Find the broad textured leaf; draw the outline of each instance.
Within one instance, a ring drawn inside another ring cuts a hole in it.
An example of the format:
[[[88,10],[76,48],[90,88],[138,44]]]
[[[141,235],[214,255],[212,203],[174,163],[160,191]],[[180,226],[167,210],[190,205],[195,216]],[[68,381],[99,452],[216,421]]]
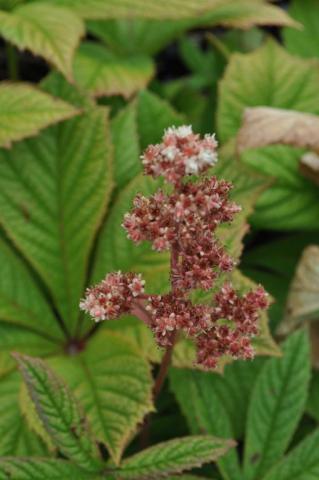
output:
[[[23,327],[22,332],[30,330],[25,333],[30,340],[30,344],[35,343],[31,339],[37,334],[45,338],[46,346],[48,339],[56,342],[64,339],[64,334],[37,284],[23,262],[14,251],[2,240],[0,240],[0,317],[1,321],[9,323],[8,329],[1,328],[2,332],[1,337],[2,348],[5,348],[6,341],[5,336],[10,344],[13,337],[13,332],[17,332],[17,346],[22,339],[17,328],[10,330],[10,326]],[[17,207],[22,213],[24,210],[24,205],[17,202]],[[1,159],[0,161],[0,170],[1,168]],[[0,152],[0,160],[2,153]]]
[[[11,84],[3,82],[0,86],[0,146],[9,147],[12,142],[37,134],[40,130],[50,125],[69,118],[78,114],[78,110],[69,104],[53,97],[27,84]]]
[[[235,136],[240,126],[244,109],[248,107],[265,106],[302,111],[315,114],[319,114],[319,92],[318,87],[319,71],[313,63],[292,56],[286,52],[273,41],[268,41],[263,47],[249,54],[233,54],[220,85],[220,95],[218,113],[218,130],[220,139],[224,142]]]
[[[270,178],[275,177],[271,186],[263,192],[257,203],[256,209],[251,220],[257,227],[281,230],[305,229],[310,230],[318,229],[319,213],[318,188],[312,181],[305,178],[299,171],[299,164],[303,151],[291,147],[278,145],[266,147],[262,149],[246,151],[242,156],[244,162]]]
[[[68,387],[55,374],[41,359],[15,354],[15,356],[32,400],[45,429],[52,439],[58,449],[67,457],[88,471],[95,471],[99,469],[98,453],[97,448],[89,433],[89,428],[85,417]]]
[[[1,398],[0,407],[0,457],[10,455],[31,457],[34,456],[43,456],[47,455],[47,450],[41,440],[34,433],[30,431],[21,411],[19,407],[19,394],[21,383],[21,377],[16,371],[1,379],[0,386],[0,394]]]
[[[140,157],[140,153],[139,136],[137,122],[137,106],[135,101],[121,110],[114,118],[111,123],[111,131],[114,148],[114,179],[117,188],[122,188],[142,170],[142,163]]]
[[[49,129],[36,138],[21,142],[9,151],[0,150],[0,220],[8,235],[27,258],[48,286],[68,331],[74,333],[78,316],[78,304],[83,291],[88,257],[95,233],[104,214],[111,185],[111,171],[106,114],[103,107],[91,109],[83,115],[60,126]]]
[[[203,436],[192,436],[184,438],[176,439],[156,445],[143,451],[124,461],[121,466],[121,470],[118,477],[122,479],[134,479],[138,480],[149,479],[156,479],[167,476],[170,473],[180,472],[215,460],[226,453],[235,444],[230,440],[224,440],[209,436],[201,435]]]
[[[20,326],[12,325],[6,322],[0,321],[0,377],[6,374],[16,368],[16,363],[11,355],[11,351],[17,351],[28,354],[43,357],[59,353],[63,351],[63,341],[61,340],[58,345],[57,342],[46,338],[43,333],[40,333]]]
[[[290,331],[289,324],[292,328],[295,326],[306,320],[319,320],[319,246],[312,245],[306,248],[303,253],[299,263],[297,267],[295,275],[292,281],[287,301],[286,315],[281,329],[286,331],[285,325]]]
[[[86,42],[81,45],[76,54],[74,64],[74,74],[76,82],[83,88],[95,96],[112,95],[122,95],[127,98],[147,85],[151,79],[154,73],[154,67],[152,62],[148,57],[140,56],[130,56],[124,57],[115,55],[105,47],[96,43],[90,42]]]
[[[139,352],[144,358],[153,363],[159,363],[162,356],[163,349],[159,348],[155,341],[154,336],[149,327],[146,326],[141,320],[131,316],[122,316],[120,320],[111,320],[104,322],[103,327],[105,330],[117,333],[129,341],[133,345],[134,345]],[[173,356],[179,345],[177,344],[174,350]],[[174,357],[173,362],[174,364]]]
[[[204,21],[236,26],[244,28],[248,28],[252,25],[256,24],[295,25],[294,21],[290,19],[288,15],[280,9],[273,7],[262,1],[248,0],[241,0],[234,3],[232,0],[162,0],[160,3],[155,0],[149,0],[146,9],[143,0],[82,0],[80,3],[76,0],[55,0],[55,3],[67,6],[75,10],[77,13],[85,18],[149,18],[166,19],[199,18]],[[199,23],[196,21],[195,25]]]
[[[282,455],[286,449],[301,417],[306,400],[310,373],[309,346],[306,331],[299,331],[288,338],[283,347],[283,357],[278,359],[272,359],[267,362],[257,379],[251,399],[248,414],[244,469],[244,480],[260,479],[274,464]]]
[[[31,397],[25,382],[21,382],[20,390],[19,395],[19,404],[21,412],[23,415],[29,429],[33,432],[38,435],[47,447],[51,454],[56,453],[56,447],[51,438],[50,435],[45,428],[43,423],[36,410],[36,406]]]
[[[126,445],[134,434],[137,426],[146,414],[152,410],[151,393],[152,381],[148,363],[129,342],[119,335],[101,330],[88,343],[85,351],[71,358],[63,357],[52,359],[51,363],[58,372],[65,378],[83,407],[89,419],[93,434],[102,442],[106,444],[114,461],[118,463]]]
[[[319,27],[318,4],[317,0],[291,0],[289,7],[289,14],[303,26],[299,29],[284,28],[283,35],[285,47],[292,53],[304,57],[314,57],[318,58],[319,54]]]
[[[205,433],[214,435],[224,438],[234,438],[234,433],[230,417],[222,399],[216,391],[215,386],[215,377],[218,375],[205,372],[199,372],[189,369],[182,370],[175,369],[170,372],[171,387],[193,434]],[[239,463],[239,459],[236,450],[233,449],[216,461],[223,476],[226,480],[230,480],[234,478],[238,479],[242,478]]]
[[[119,270],[126,271],[130,271],[142,273],[146,280],[147,284],[146,288],[153,289],[160,285],[168,285],[169,273],[169,256],[167,252],[159,253],[153,250],[148,242],[143,242],[139,245],[137,245],[127,238],[127,233],[121,226],[123,219],[125,213],[131,210],[134,197],[138,193],[149,195],[155,191],[160,184],[147,177],[140,175],[131,182],[118,196],[116,201],[111,209],[106,222],[102,230],[98,247],[96,263],[93,276],[93,281],[99,281],[104,277],[106,273]]]
[[[269,472],[264,478],[264,480],[316,480],[319,476],[319,453],[318,449],[319,437],[319,431],[317,430],[310,435],[295,448],[275,466]]]
[[[47,3],[38,2],[34,2],[26,5],[19,6],[9,13],[0,11],[0,35],[20,49],[26,49],[31,50],[34,54],[42,56],[50,63],[51,63],[70,80],[72,80],[72,61],[74,52],[79,42],[80,38],[84,33],[84,25],[81,19],[70,10],[65,8]]]
[[[97,480],[97,477],[90,474],[84,471],[74,464],[63,460],[40,458],[36,458],[2,457],[0,460],[0,480],[8,480],[12,479],[17,480],[67,480]]]
[[[112,20],[93,20],[88,22],[89,31],[106,43],[116,53],[142,53],[150,55],[154,55],[187,30],[219,24],[247,29],[255,25],[273,24],[282,25],[293,25],[294,23],[283,10],[263,2],[257,2],[253,0],[238,0],[234,2],[230,0],[216,1],[207,14],[194,16],[194,18],[162,21],[153,19],[133,18],[132,13],[128,19]],[[149,13],[144,9],[144,17]]]

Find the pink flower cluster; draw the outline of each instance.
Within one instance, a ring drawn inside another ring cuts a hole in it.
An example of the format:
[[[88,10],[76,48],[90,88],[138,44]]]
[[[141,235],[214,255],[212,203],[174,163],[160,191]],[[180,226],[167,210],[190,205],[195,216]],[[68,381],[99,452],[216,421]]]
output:
[[[100,283],[93,287],[87,289],[85,298],[80,303],[80,308],[92,316],[96,322],[103,320],[118,318],[121,314],[129,312],[131,309],[133,301],[136,297],[140,297],[144,290],[144,280],[138,275],[131,273],[122,274],[121,272],[108,274]]]
[[[266,293],[261,286],[240,297],[229,283],[225,283],[215,294],[210,305],[193,303],[189,297],[190,290],[198,288],[209,290],[215,287],[217,278],[224,272],[232,271],[234,263],[216,236],[216,229],[220,224],[232,221],[240,207],[229,199],[229,193],[232,187],[230,183],[215,177],[205,178],[195,183],[186,179],[187,175],[201,173],[216,162],[216,142],[213,136],[206,136],[202,140],[192,132],[191,127],[169,128],[165,133],[161,144],[148,146],[143,158],[145,172],[155,177],[161,175],[174,186],[172,194],[165,194],[161,189],[149,197],[137,195],[131,212],[125,215],[123,225],[130,239],[137,243],[148,239],[156,251],[171,250],[171,292],[165,295],[144,295],[144,283],[140,276],[132,273],[111,273],[98,285],[87,290],[86,298],[81,302],[81,308],[90,314],[96,321],[115,318],[126,312],[131,312],[149,326],[160,346],[173,345],[178,332],[182,331],[194,340],[197,350],[197,362],[206,368],[215,368],[220,357],[226,355],[236,358],[250,358],[254,355],[251,340],[258,332],[258,320],[261,310],[266,309],[268,305]]]
[[[166,129],[163,138],[162,143],[148,146],[142,157],[145,173],[154,177],[163,176],[170,183],[177,185],[187,175],[197,175],[203,172],[216,163],[217,159],[216,151],[217,143],[213,135],[207,135],[201,140],[198,134],[193,134],[191,126],[182,126],[177,128],[173,127]]]
[[[214,177],[196,183],[189,183],[181,185],[179,189],[170,195],[165,195],[161,190],[149,198],[139,195],[135,198],[133,211],[125,215],[123,225],[127,231],[130,239],[137,243],[146,240],[151,241],[154,249],[159,251],[171,249],[173,245],[178,249],[179,260],[174,272],[177,278],[175,286],[181,290],[199,288],[207,290],[213,287],[213,283],[218,274],[218,269],[222,271],[230,271],[233,266],[232,260],[214,235],[215,228],[222,223],[232,221],[235,214],[241,210],[239,206],[227,199],[232,186],[228,181],[219,181]]]

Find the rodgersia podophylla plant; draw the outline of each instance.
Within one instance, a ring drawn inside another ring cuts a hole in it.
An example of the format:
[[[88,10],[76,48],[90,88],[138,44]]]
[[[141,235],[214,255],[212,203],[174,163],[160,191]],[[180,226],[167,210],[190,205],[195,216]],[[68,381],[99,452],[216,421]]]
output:
[[[147,295],[144,291],[144,281],[139,274],[118,272],[109,274],[97,285],[87,290],[86,297],[80,304],[81,308],[90,314],[97,322],[120,317],[123,313],[131,313],[145,323],[153,332],[158,345],[170,351],[176,340],[178,332],[183,332],[195,342],[197,354],[197,362],[206,368],[215,368],[219,358],[224,355],[247,359],[254,356],[251,340],[258,332],[258,319],[260,311],[267,308],[268,303],[264,289],[260,286],[242,296],[238,295],[230,283],[225,283],[213,296],[211,305],[193,303],[189,294],[194,289],[210,290],[216,285],[216,281],[223,272],[231,272],[234,262],[216,236],[215,231],[220,224],[232,222],[235,215],[241,210],[240,206],[229,200],[229,194],[232,186],[229,182],[212,177],[203,177],[195,182],[190,176],[200,176],[217,162],[217,143],[213,135],[206,135],[202,140],[199,135],[193,133],[190,125],[167,129],[160,144],[150,145],[142,157],[145,174],[155,177],[162,176],[172,187],[170,195],[161,190],[149,197],[137,195],[131,212],[125,214],[123,226],[132,242],[151,241],[153,250],[160,251],[169,250],[171,254],[171,291],[164,295]]]

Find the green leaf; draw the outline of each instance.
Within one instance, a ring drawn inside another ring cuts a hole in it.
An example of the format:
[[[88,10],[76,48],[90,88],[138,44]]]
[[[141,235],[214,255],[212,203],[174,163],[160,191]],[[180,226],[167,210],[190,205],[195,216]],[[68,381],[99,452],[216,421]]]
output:
[[[309,347],[306,331],[299,331],[289,337],[283,346],[283,357],[278,359],[272,359],[267,362],[256,381],[251,400],[248,414],[244,469],[245,480],[260,479],[281,456],[287,447],[302,415],[307,396],[307,391],[310,374]]]
[[[140,150],[137,120],[137,113],[136,102],[130,104],[126,107],[120,110],[118,114],[114,118],[111,123],[111,131],[114,148],[114,177],[116,185],[119,189],[123,187],[138,174],[142,171],[142,163],[140,157]]]
[[[307,401],[306,410],[308,414],[312,417],[319,423],[319,373],[317,370],[313,370],[309,389],[309,393]]]
[[[91,471],[96,471],[101,466],[97,460],[98,456],[97,448],[89,434],[89,430],[86,419],[79,407],[71,392],[68,388],[41,359],[29,357],[24,355],[16,354],[14,356],[17,361],[30,395],[33,401],[38,415],[42,422],[44,427],[59,450],[67,457],[86,470]]]
[[[122,57],[115,55],[105,47],[96,43],[90,42],[86,42],[81,45],[76,54],[74,64],[74,74],[76,82],[83,88],[95,96],[112,95],[122,95],[128,98],[137,91],[145,87],[151,79],[154,73],[154,67],[152,62],[148,57],[140,56],[134,56]]]
[[[0,240],[0,262],[1,266],[0,285],[0,317],[2,322],[6,322],[13,326],[24,327],[24,333],[26,329],[30,330],[30,343],[32,343],[31,337],[31,333],[39,335],[54,342],[58,342],[64,338],[63,332],[54,316],[41,291],[23,262],[3,240]],[[15,330],[19,336],[18,329],[9,329],[8,326],[7,335],[3,327],[1,338],[6,335],[8,341],[11,342],[10,338]],[[18,207],[23,215],[25,205],[22,202]]]
[[[180,472],[215,460],[226,453],[235,444],[230,440],[225,440],[203,435],[201,436],[192,436],[184,438],[176,439],[158,444],[139,453],[127,459],[122,463],[118,478],[125,479],[135,479],[139,480],[148,479],[158,479],[170,473]]]
[[[317,14],[318,4],[316,0],[293,0],[289,6],[289,15],[302,24],[302,28],[297,30],[289,28],[284,28],[283,33],[284,43],[287,49],[293,54],[299,55],[302,57],[318,57],[319,53],[319,19]]]
[[[19,396],[19,404],[21,412],[23,415],[30,430],[39,436],[45,444],[50,452],[55,453],[56,448],[52,441],[50,436],[46,430],[37,412],[36,407],[28,391],[26,384],[23,381],[21,384]]]
[[[261,228],[269,228],[279,230],[285,230],[302,229],[313,230],[318,228],[319,209],[318,198],[318,187],[301,175],[299,171],[299,161],[302,154],[301,150],[286,146],[270,146],[264,148],[245,152],[242,158],[245,163],[259,171],[260,173],[275,177],[275,180],[270,188],[264,191],[257,203],[256,211],[252,217],[253,224]]]
[[[36,435],[30,431],[19,407],[19,395],[21,383],[21,378],[18,372],[14,372],[1,379],[0,386],[0,394],[1,398],[0,407],[0,457],[11,455],[20,456],[25,456],[29,458],[33,456],[43,456],[47,455],[47,450],[44,445]]]
[[[101,232],[93,276],[94,281],[99,281],[104,277],[106,273],[119,270],[126,271],[132,271],[142,273],[148,283],[147,288],[151,287],[153,289],[162,284],[168,286],[169,272],[169,256],[167,252],[159,253],[152,250],[150,245],[147,241],[137,245],[127,238],[127,234],[121,226],[123,219],[125,213],[131,210],[134,197],[138,193],[149,195],[155,191],[160,184],[143,175],[141,175],[136,178],[120,193],[111,209],[106,222]],[[150,283],[154,279],[156,286]]]
[[[70,80],[72,80],[72,63],[73,55],[82,35],[84,35],[84,25],[81,19],[70,10],[53,4],[38,2],[34,2],[26,5],[19,6],[9,13],[0,11],[0,35],[20,49],[27,49],[31,51],[35,54],[43,57],[50,63],[51,63]]]
[[[116,53],[125,54],[140,53],[154,55],[180,36],[187,30],[197,28],[203,28],[219,24],[247,29],[255,25],[276,24],[294,26],[294,22],[282,9],[261,1],[249,0],[242,0],[235,2],[228,0],[214,3],[206,14],[193,16],[193,18],[161,21],[152,19],[133,18],[136,10],[126,19],[91,20],[87,23],[89,31],[99,38]],[[186,63],[193,52],[188,51]],[[143,17],[147,15],[144,8]],[[239,39],[237,38],[236,46],[238,47]],[[200,69],[203,70],[203,64]]]
[[[78,110],[67,103],[40,91],[33,87],[23,83],[13,84],[2,82],[0,85],[0,146],[9,147],[13,141],[21,140],[26,137],[33,136],[40,130],[50,125],[74,116],[78,114]]]
[[[153,363],[159,363],[161,359],[163,350],[159,348],[155,341],[154,336],[149,327],[135,317],[126,315],[121,317],[120,321],[116,320],[111,320],[104,322],[103,327],[105,330],[117,333],[130,342],[139,352],[144,358]]]
[[[250,54],[233,54],[220,85],[220,93],[218,113],[218,130],[220,139],[224,142],[235,136],[240,126],[244,109],[250,106],[267,106],[307,112],[317,114],[319,113],[319,93],[318,89],[319,73],[317,67],[311,62],[296,58],[286,52],[273,41],[269,41],[263,46]]]
[[[63,348],[62,341],[59,341],[60,345],[50,339],[48,339],[42,334],[20,326],[12,325],[6,322],[0,321],[0,378],[12,370],[16,368],[16,363],[11,355],[12,350],[32,355],[43,356],[48,356],[62,352]]]
[[[84,351],[73,357],[59,357],[50,361],[57,372],[66,379],[87,414],[94,435],[101,442],[105,443],[114,461],[118,463],[124,449],[134,434],[137,426],[146,414],[152,410],[151,392],[152,382],[149,364],[137,351],[133,345],[119,335],[101,329],[88,343]]]
[[[232,200],[239,204],[242,208],[241,212],[236,215],[234,221],[230,224],[224,225],[219,228],[217,233],[225,245],[231,255],[235,260],[239,260],[243,249],[243,238],[249,229],[248,218],[253,211],[256,203],[258,199],[267,186],[267,182],[264,177],[248,169],[240,162],[236,159],[232,149],[227,146],[220,151],[220,157],[216,166],[211,171],[212,174],[229,181],[233,183],[233,189],[231,193]]]
[[[264,478],[264,480],[316,480],[319,476],[319,454],[318,450],[319,434],[319,430],[316,430],[304,440],[295,448],[280,462],[270,470]]]
[[[148,91],[141,91],[138,97],[138,126],[141,145],[141,149],[144,150],[149,144],[158,143],[161,139],[165,129],[173,125],[177,126],[185,123],[184,117],[178,114],[170,105],[170,104]]]
[[[223,402],[215,388],[215,377],[218,375],[205,372],[200,372],[189,369],[182,370],[178,369],[173,369],[170,374],[171,386],[186,419],[193,434],[205,433],[214,435],[224,438],[233,438],[234,434],[230,418]],[[217,460],[217,464],[225,480],[230,480],[234,478],[238,479],[242,478],[238,455],[234,448],[224,456]]]
[[[68,331],[74,334],[79,313],[78,304],[83,291],[89,252],[96,232],[105,211],[112,181],[107,124],[105,109],[101,107],[92,109],[79,117],[54,128],[48,129],[36,138],[16,144],[10,151],[0,150],[0,220],[8,235],[27,258],[48,286]]]
[[[93,480],[97,478],[79,468],[79,467],[69,462],[62,460],[39,458],[29,459],[31,458],[3,457],[0,460],[0,479],[7,480],[13,479],[16,480],[67,480]]]
[[[248,28],[255,24],[293,25],[296,23],[282,10],[266,3],[268,2],[252,0],[240,0],[235,3],[231,0],[185,0],[176,0],[172,1],[166,0],[159,2],[155,0],[149,0],[146,9],[143,0],[82,0],[80,3],[76,0],[55,0],[56,4],[64,5],[73,9],[81,16],[88,19],[109,18],[138,18],[161,19],[165,20],[170,19],[192,19],[195,25],[202,22],[220,23],[224,25],[228,25],[237,26],[243,28]]]

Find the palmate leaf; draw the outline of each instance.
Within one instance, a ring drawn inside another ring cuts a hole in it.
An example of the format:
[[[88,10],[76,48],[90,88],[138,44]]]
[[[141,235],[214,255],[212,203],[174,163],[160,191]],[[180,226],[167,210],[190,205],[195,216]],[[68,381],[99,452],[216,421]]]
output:
[[[224,440],[209,436],[201,435],[203,436],[191,436],[173,440],[156,445],[141,452],[125,460],[121,465],[121,469],[117,478],[122,479],[134,479],[138,480],[151,479],[156,479],[165,477],[170,473],[180,472],[215,460],[226,453],[228,449],[234,446],[234,442],[230,440]]]
[[[0,480],[8,480],[12,479],[17,480],[60,480],[64,479],[71,480],[97,480],[98,477],[94,475],[84,471],[73,463],[62,460],[44,458],[2,457],[0,460]]]
[[[33,401],[38,415],[42,422],[44,427],[58,449],[67,457],[86,470],[94,472],[100,468],[100,463],[98,459],[98,452],[97,447],[89,434],[89,428],[84,414],[80,409],[70,390],[53,372],[41,359],[18,354],[13,355],[17,361],[30,395]]]
[[[151,79],[154,73],[154,67],[153,63],[148,57],[142,56],[129,56],[125,57],[115,55],[105,47],[96,43],[90,42],[86,42],[81,45],[76,54],[74,64],[74,75],[77,83],[91,94],[95,96],[112,95],[122,95],[127,98],[147,85]]]
[[[196,371],[189,369],[175,369],[170,372],[170,384],[184,415],[193,434],[205,433],[215,435],[222,438],[234,438],[234,433],[229,416],[222,399],[219,396],[214,387],[214,374]],[[234,478],[238,479],[242,478],[237,451],[233,449],[216,461],[224,479],[229,480]]]
[[[92,108],[82,115],[55,128],[48,129],[36,138],[16,144],[10,151],[0,150],[0,220],[8,235],[27,258],[48,286],[69,333],[75,332],[78,315],[78,303],[82,294],[89,252],[94,237],[106,207],[111,185],[110,157],[105,108]]]
[[[260,479],[280,458],[286,449],[301,417],[306,400],[310,374],[309,345],[306,331],[298,331],[289,337],[283,346],[283,357],[278,359],[272,359],[267,362],[257,379],[250,402],[247,424],[247,432],[245,448],[244,476],[245,480]]]
[[[318,450],[319,432],[317,428],[312,434],[307,437],[285,457],[269,471],[263,480],[316,480],[319,475],[319,454]]]
[[[3,81],[0,85],[0,146],[9,147],[12,142],[37,134],[38,131],[50,125],[69,118],[79,113],[77,109],[62,100],[55,98],[27,84],[20,83],[14,85]]]
[[[25,456],[29,458],[35,456],[44,456],[48,454],[47,449],[41,440],[29,429],[24,417],[19,407],[19,395],[21,383],[21,377],[17,372],[13,372],[1,379],[0,386],[0,394],[1,398],[0,407],[0,457],[9,455],[20,456]]]
[[[35,54],[43,57],[50,63],[51,63],[70,80],[72,80],[72,61],[74,52],[84,32],[84,25],[82,20],[70,10],[50,3],[37,2],[33,2],[28,4],[16,7],[12,12],[8,13],[0,10],[0,35],[20,49],[27,49],[31,51]]]
[[[88,342],[85,351],[73,357],[58,357],[50,361],[55,371],[64,377],[87,414],[93,433],[100,442],[105,443],[114,461],[118,463],[124,449],[136,430],[137,424],[141,422],[144,416],[152,410],[151,392],[152,382],[149,365],[142,357],[132,344],[119,335],[101,330]]]

